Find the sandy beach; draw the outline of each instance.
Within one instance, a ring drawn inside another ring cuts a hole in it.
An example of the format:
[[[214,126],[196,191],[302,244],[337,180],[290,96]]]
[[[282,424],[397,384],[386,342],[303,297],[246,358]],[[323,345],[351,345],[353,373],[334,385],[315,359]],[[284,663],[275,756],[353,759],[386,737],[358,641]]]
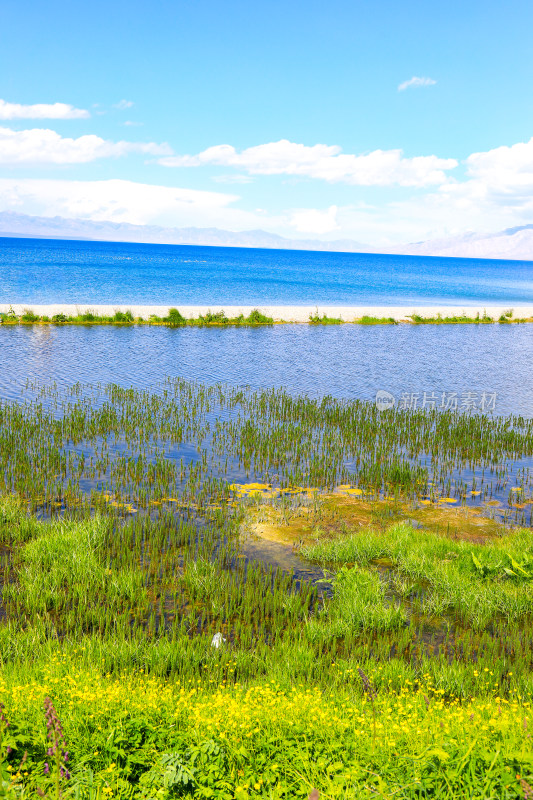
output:
[[[451,306],[438,305],[424,306],[385,306],[305,305],[210,305],[175,305],[185,318],[194,318],[209,311],[214,312],[223,310],[228,317],[235,317],[242,313],[245,317],[255,308],[276,321],[294,322],[298,323],[307,322],[311,313],[335,317],[341,317],[343,321],[349,322],[364,316],[381,317],[391,317],[398,321],[410,322],[409,315],[415,313],[424,317],[433,317],[440,313],[443,317],[465,315],[475,317],[478,312],[481,316],[485,311],[488,316],[497,319],[512,306],[496,305],[478,306],[473,305]],[[153,314],[160,316],[167,316],[170,305],[151,305],[117,304],[110,305],[83,303],[77,304],[47,304],[15,303],[11,306],[17,315],[30,308],[34,313],[51,317],[56,314],[75,315],[89,311],[102,315],[111,315],[118,311],[130,310],[135,317],[147,319]],[[513,306],[513,314],[515,318],[533,318],[533,304],[519,306]],[[10,304],[0,304],[0,312],[8,312]]]

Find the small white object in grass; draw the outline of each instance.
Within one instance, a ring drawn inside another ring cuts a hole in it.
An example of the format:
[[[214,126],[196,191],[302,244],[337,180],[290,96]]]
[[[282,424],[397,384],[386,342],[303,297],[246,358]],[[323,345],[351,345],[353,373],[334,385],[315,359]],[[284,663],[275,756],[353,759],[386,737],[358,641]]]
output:
[[[212,638],[211,646],[218,648],[224,643],[226,642],[226,640],[222,635],[222,633],[218,632]]]

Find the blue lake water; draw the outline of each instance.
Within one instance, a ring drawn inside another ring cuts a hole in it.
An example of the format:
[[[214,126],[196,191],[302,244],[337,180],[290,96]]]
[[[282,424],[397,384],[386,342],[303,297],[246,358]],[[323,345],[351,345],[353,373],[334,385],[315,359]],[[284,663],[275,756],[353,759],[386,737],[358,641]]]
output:
[[[422,405],[449,403],[455,398],[459,409],[468,402],[480,410],[484,394],[488,412],[533,417],[533,329],[531,325],[362,326],[349,324],[338,326],[289,325],[254,328],[193,328],[86,326],[0,326],[0,398],[18,398],[25,382],[56,382],[61,386],[79,383],[112,382],[142,388],[155,388],[168,377],[181,377],[210,384],[219,382],[256,387],[284,387],[292,393],[373,400],[378,390],[390,391],[398,404]]]
[[[233,248],[7,238],[0,238],[0,303],[166,304],[226,304],[259,305],[276,304],[381,305],[487,305],[494,304],[515,305],[533,303],[533,262],[438,258],[408,256]]]

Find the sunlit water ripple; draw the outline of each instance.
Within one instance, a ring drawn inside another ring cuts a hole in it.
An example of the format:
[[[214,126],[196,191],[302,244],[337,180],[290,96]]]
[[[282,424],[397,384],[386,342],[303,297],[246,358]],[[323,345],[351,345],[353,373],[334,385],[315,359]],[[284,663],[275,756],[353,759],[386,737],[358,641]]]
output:
[[[424,404],[433,394],[438,404],[455,392],[460,405],[467,391],[480,406],[483,393],[496,394],[494,413],[533,416],[533,328],[529,325],[364,326],[348,325],[325,327],[291,325],[262,328],[196,328],[69,326],[0,326],[0,396],[5,399],[20,398],[20,389],[27,381],[56,382],[60,387],[79,383],[113,383],[140,388],[154,388],[168,377],[178,377],[210,384],[220,382],[257,388],[284,387],[290,392],[318,396],[331,395],[337,398],[374,400],[377,390],[391,391],[397,402]]]

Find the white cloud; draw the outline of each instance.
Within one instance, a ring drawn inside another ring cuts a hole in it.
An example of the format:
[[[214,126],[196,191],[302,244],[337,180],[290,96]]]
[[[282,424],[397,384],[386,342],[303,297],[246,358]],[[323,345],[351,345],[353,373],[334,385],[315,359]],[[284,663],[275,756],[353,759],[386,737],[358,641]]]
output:
[[[216,175],[212,177],[213,181],[218,183],[237,184],[245,184],[250,183],[254,180],[250,176],[241,174],[224,174],[222,175]]]
[[[136,224],[194,224],[218,211],[222,211],[238,199],[235,195],[139,183],[125,180],[78,181],[47,179],[5,179],[0,179],[0,209],[35,215],[69,217],[94,220],[106,220]]]
[[[326,234],[339,229],[339,226],[336,219],[338,210],[337,206],[334,205],[325,210],[311,209],[299,209],[292,212],[289,224],[298,232],[311,234],[315,236]]]
[[[125,99],[121,99],[118,103],[114,105],[114,108],[121,110],[125,110],[130,108],[134,106],[134,102]]]
[[[472,153],[466,160],[466,180],[451,182],[426,196],[421,219],[426,212],[441,217],[442,222],[452,233],[460,233],[466,230],[473,230],[481,232],[497,231],[507,227],[530,223],[533,219],[533,138],[527,142],[495,148],[485,152]]]
[[[13,103],[0,99],[0,120],[27,119],[85,119],[90,117],[89,111],[82,109],[78,109],[68,104],[63,103],[24,105]]]
[[[454,159],[443,159],[433,155],[405,158],[401,150],[376,150],[364,155],[343,154],[340,147],[321,144],[310,146],[281,140],[276,142],[251,147],[239,152],[230,145],[219,145],[211,147],[196,155],[172,156],[159,159],[160,165],[172,167],[229,166],[244,170],[250,174],[265,175],[281,174],[314,178],[333,183],[340,182],[363,186],[383,186],[394,185],[420,187],[441,184],[447,181],[445,171],[455,168],[458,162]]]
[[[138,183],[124,180],[90,181],[14,178],[0,180],[0,209],[43,216],[54,216],[183,227],[214,227],[235,231],[262,229],[290,237],[334,239],[347,238],[380,246],[384,250],[395,243],[456,235],[468,231],[489,232],[528,223],[533,220],[533,140],[474,154],[465,159],[462,175],[422,192],[394,192],[394,203],[387,200],[388,193],[378,202],[362,195],[361,202],[343,206],[323,203],[322,208],[307,208],[295,202],[283,206],[283,193],[278,199],[281,210],[248,208],[239,196],[221,191],[203,191]],[[161,145],[107,142],[97,137],[87,137],[89,143],[80,144],[85,138],[65,140],[52,132],[52,138],[43,145],[40,139],[24,144],[24,165],[32,153],[44,146],[48,158],[55,152],[54,147],[63,148],[61,159],[47,163],[76,163],[96,157],[125,155],[134,147],[157,148]],[[271,162],[263,161],[262,169],[275,170],[265,174],[276,174],[285,164],[280,153],[270,153]],[[299,166],[305,165],[308,171],[319,168],[305,149]],[[0,128],[0,161],[6,162],[6,154]],[[247,173],[252,173],[254,161],[249,151],[244,151],[248,160]],[[334,153],[321,151],[319,160],[336,157],[336,148]],[[231,149],[223,158],[243,156]],[[228,191],[239,191],[234,185]]]
[[[484,183],[491,194],[501,193],[503,195],[515,194],[521,195],[524,190],[529,195],[533,189],[533,138],[527,142],[517,143],[511,146],[501,146],[486,152],[473,153],[466,160],[467,171],[472,180]]]
[[[527,142],[499,147],[483,152],[473,153],[465,160],[466,176],[463,180],[450,181],[428,193],[381,205],[367,211],[341,209],[337,218],[343,229],[349,228],[364,241],[378,240],[383,234],[395,241],[414,241],[458,235],[470,231],[489,233],[530,223],[533,219],[533,138]]]
[[[77,138],[66,138],[51,129],[34,129],[18,131],[0,126],[0,164],[9,166],[28,165],[60,165],[88,163],[100,158],[118,157],[133,153],[158,156],[172,152],[168,145],[152,143],[138,143],[122,141],[114,142],[105,140],[95,135],[84,135]]]
[[[426,77],[421,77],[413,76],[412,78],[402,83],[398,87],[398,91],[403,91],[409,88],[418,88],[431,86],[436,84],[436,80]]]

